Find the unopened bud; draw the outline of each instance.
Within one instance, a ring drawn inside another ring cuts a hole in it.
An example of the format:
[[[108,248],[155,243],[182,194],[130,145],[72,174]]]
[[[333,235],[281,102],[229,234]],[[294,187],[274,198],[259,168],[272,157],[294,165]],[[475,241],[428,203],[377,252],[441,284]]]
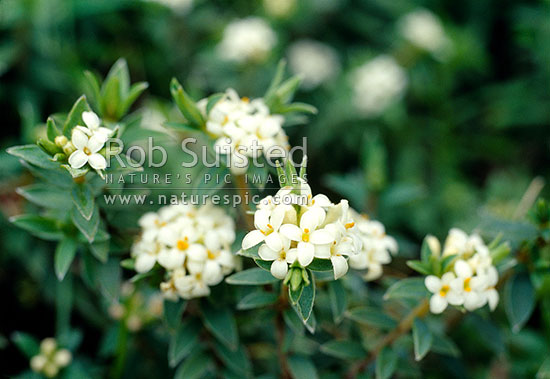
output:
[[[74,145],[73,145],[71,141],[68,141],[63,147],[63,152],[68,156],[70,156],[76,149]]]
[[[56,364],[52,362],[48,362],[44,367],[43,370],[43,374],[47,377],[51,378],[55,377],[59,373],[59,369],[57,365]]]
[[[299,268],[294,268],[292,269],[293,271],[290,280],[290,286],[292,290],[293,291],[297,291],[299,288],[302,282],[302,270]]]
[[[38,372],[42,371],[47,362],[46,356],[42,355],[37,355],[32,357],[30,362],[30,366],[33,371]]]
[[[67,137],[63,135],[55,137],[54,141],[57,146],[61,148],[62,148],[69,142]]]
[[[58,351],[57,351],[54,357],[54,362],[60,367],[64,367],[68,366],[72,359],[72,355],[70,351],[66,349],[62,349]]]
[[[56,340],[53,338],[46,338],[41,342],[40,347],[41,352],[46,355],[50,355],[51,354],[56,350],[57,346]]]
[[[433,256],[436,257],[440,257],[441,247],[440,243],[438,239],[432,235],[428,235],[426,238],[426,241],[430,249]]]

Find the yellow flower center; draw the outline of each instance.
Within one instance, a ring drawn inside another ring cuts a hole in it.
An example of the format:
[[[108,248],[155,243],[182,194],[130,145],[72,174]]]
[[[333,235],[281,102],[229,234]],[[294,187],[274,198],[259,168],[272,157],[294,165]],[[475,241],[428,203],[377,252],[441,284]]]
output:
[[[182,251],[186,250],[189,246],[188,239],[188,237],[186,237],[182,240],[178,240],[177,243],[177,248]]]
[[[90,155],[92,154],[91,150],[87,147],[85,147],[84,146],[83,151],[86,155]]]
[[[441,289],[439,293],[441,297],[445,297],[448,292],[449,292],[450,288],[450,286],[448,285],[443,285],[441,288]]]
[[[208,259],[216,259],[218,255],[218,254],[213,252],[209,250],[207,250],[207,253]]]
[[[307,228],[305,229],[304,230],[302,236],[302,241],[305,242],[309,242],[310,237],[309,234],[309,229]]]
[[[246,103],[247,103],[251,100],[247,97],[242,97],[242,101]]]
[[[261,230],[262,233],[266,236],[267,236],[273,232],[274,231],[272,226],[271,224],[267,224],[267,230]]]
[[[346,229],[350,229],[350,228],[354,227],[355,223],[353,222],[348,222],[350,223],[346,223],[345,226]]]
[[[166,222],[158,220],[155,220],[155,225],[158,227],[162,227],[166,225]]]
[[[467,292],[471,292],[470,282],[471,278],[469,277],[464,280],[464,290]]]

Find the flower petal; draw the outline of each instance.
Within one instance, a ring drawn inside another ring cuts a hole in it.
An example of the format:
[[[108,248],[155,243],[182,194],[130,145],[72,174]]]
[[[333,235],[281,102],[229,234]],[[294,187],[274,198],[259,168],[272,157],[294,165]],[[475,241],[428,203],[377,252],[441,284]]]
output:
[[[300,221],[300,228],[303,230],[308,229],[310,232],[316,229],[318,225],[322,222],[321,218],[321,214],[316,210],[320,210],[320,208],[312,208],[304,213],[301,218]]]
[[[279,279],[283,279],[286,277],[288,270],[288,265],[286,261],[284,260],[278,259],[274,261],[273,260],[270,271],[273,276]]]
[[[348,269],[348,265],[347,261],[344,257],[340,256],[333,256],[330,258],[332,263],[334,274],[334,276],[335,280],[336,280],[343,276],[347,273]]]
[[[436,293],[440,291],[442,285],[441,280],[437,277],[433,275],[430,275],[425,278],[425,285],[428,290],[433,293]]]
[[[455,264],[454,266],[454,270],[456,273],[458,277],[465,278],[471,277],[473,274],[472,270],[470,266],[466,261],[462,260],[458,260]]]
[[[148,254],[144,253],[146,254],[141,254],[136,257],[135,266],[136,271],[139,273],[143,273],[147,272],[152,269],[156,261],[156,260],[155,256]]]
[[[328,244],[332,243],[334,241],[334,237],[333,234],[325,230],[321,229],[322,230],[317,230],[310,234],[310,242],[314,244],[320,244],[318,245]]]
[[[86,111],[82,113],[82,119],[88,128],[93,129],[99,128],[100,122],[99,118],[96,113],[90,111]]]
[[[95,153],[102,149],[106,141],[104,137],[104,136],[101,135],[96,133],[91,137],[90,138],[87,143],[87,147],[89,148],[92,153]]]
[[[254,214],[254,224],[256,228],[260,230],[265,232],[268,231],[269,227],[268,226],[269,222],[270,212],[266,210],[260,209],[261,210],[257,210]]]
[[[282,223],[285,216],[286,210],[286,206],[284,205],[279,205],[275,207],[275,208],[272,212],[270,218],[270,223],[274,231],[278,231]]]
[[[298,247],[298,262],[299,262],[301,266],[305,267],[309,265],[312,261],[314,257],[314,253],[315,249],[313,244],[305,242],[299,242]]]
[[[301,241],[302,239],[302,233],[301,229],[297,226],[292,224],[285,224],[280,227],[279,233],[289,239],[293,241]]]
[[[242,247],[245,251],[246,250],[254,246],[263,241],[264,241],[265,237],[265,236],[261,231],[257,230],[254,230],[245,235],[242,242]]]
[[[262,244],[259,248],[258,253],[260,257],[262,260],[271,261],[275,260],[279,258],[280,254],[278,251],[275,251],[268,247],[266,244]]]
[[[446,300],[442,297],[436,294],[431,297],[430,302],[430,311],[435,314],[438,314],[443,312],[446,308],[448,304]]]
[[[88,138],[85,133],[80,130],[75,128],[76,129],[73,129],[71,137],[71,141],[76,148],[80,150],[87,146],[88,142]]]
[[[97,170],[102,170],[106,168],[107,164],[105,157],[104,158],[101,154],[95,153],[88,157],[88,163],[89,163],[91,167]]]
[[[81,150],[75,150],[70,156],[68,160],[68,161],[72,168],[78,169],[79,168],[83,167],[88,161],[88,156]]]

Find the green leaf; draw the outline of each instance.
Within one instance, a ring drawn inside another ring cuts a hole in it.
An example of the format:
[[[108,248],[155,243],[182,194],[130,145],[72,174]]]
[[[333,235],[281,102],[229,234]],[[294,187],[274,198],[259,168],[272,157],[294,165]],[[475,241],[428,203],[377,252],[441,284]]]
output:
[[[11,337],[12,341],[25,356],[29,359],[34,356],[38,354],[40,350],[38,340],[29,334],[21,332],[14,332]]]
[[[259,291],[255,291],[247,295],[240,300],[236,307],[237,309],[242,310],[247,310],[266,306],[272,304],[276,302],[278,298],[277,294],[270,292]]]
[[[169,300],[165,298],[163,305],[163,310],[164,320],[170,329],[174,329],[178,328],[182,321],[182,316],[186,306],[187,302],[182,300],[174,301]]]
[[[272,276],[270,272],[265,271],[264,269],[258,268],[252,268],[242,271],[238,272],[226,278],[225,280],[228,284],[237,285],[262,285],[275,283],[280,280]]]
[[[359,342],[346,340],[334,340],[325,343],[320,346],[320,351],[326,354],[340,359],[347,360],[354,360],[363,358],[368,354]]]
[[[421,260],[410,260],[406,262],[407,266],[408,266],[415,271],[418,272],[423,275],[431,275],[432,273],[432,267],[430,263],[419,261]]]
[[[181,364],[177,370],[174,377],[176,379],[188,379],[203,378],[206,372],[212,369],[214,363],[211,357],[205,353],[201,351],[196,351]]]
[[[282,82],[284,77],[286,66],[286,62],[283,58],[278,63],[275,74],[264,96],[264,100],[269,107],[271,107],[275,93],[278,88]]]
[[[454,342],[449,338],[443,335],[438,335],[433,338],[431,350],[437,353],[454,357],[460,357],[461,354],[460,351]]]
[[[345,316],[350,319],[359,323],[373,327],[387,330],[395,328],[397,326],[397,322],[378,308],[369,306],[364,306],[351,309],[346,312]]]
[[[216,353],[226,366],[236,373],[237,373],[242,377],[250,377],[252,365],[246,352],[246,350],[243,345],[239,345],[238,349],[234,351],[230,350],[224,345],[220,343],[216,343],[214,349]]]
[[[76,254],[77,248],[77,241],[73,238],[65,237],[58,244],[55,252],[54,263],[55,270],[58,280],[62,281],[66,274]]]
[[[425,238],[422,244],[421,249],[421,260],[423,263],[427,263],[430,262],[430,259],[433,254],[429,246],[427,237]]]
[[[98,206],[94,206],[91,218],[88,220],[83,217],[76,207],[73,207],[71,214],[71,218],[74,224],[91,244],[94,240],[99,227],[99,211],[97,207]]]
[[[301,318],[304,323],[307,322],[311,315],[314,303],[315,295],[315,280],[313,275],[310,270],[306,270],[310,283],[310,284],[306,286],[305,285],[299,300],[295,307],[298,314]]]
[[[259,259],[254,259],[254,262],[262,269],[269,272],[270,274],[271,264],[272,266],[272,261],[266,261]]]
[[[288,327],[296,334],[299,335],[303,335],[304,333],[304,325],[302,321],[295,311],[292,309],[286,309],[283,313],[283,318]]]
[[[507,282],[504,291],[504,305],[506,313],[512,327],[512,331],[515,333],[519,332],[529,319],[535,307],[535,290],[527,273],[517,273]]]
[[[195,103],[185,91],[179,82],[174,78],[173,78],[170,85],[170,89],[172,96],[176,103],[179,109],[184,116],[192,125],[198,129],[202,129],[205,123],[204,119],[200,111],[197,107]]]
[[[94,199],[89,185],[85,183],[79,184],[75,184],[71,192],[71,197],[74,204],[84,219],[89,220],[91,219],[94,209]]]
[[[52,161],[50,156],[45,152],[37,145],[24,145],[18,146],[11,147],[6,150],[9,154],[21,159],[33,165],[37,166],[41,168],[54,170],[60,167],[59,163]]]
[[[414,351],[415,355],[415,360],[418,361],[422,360],[424,356],[428,353],[432,345],[433,337],[430,331],[427,326],[421,319],[415,318],[413,322],[412,332],[413,332]]]
[[[309,104],[299,102],[295,102],[278,108],[278,113],[282,114],[289,113],[300,113],[317,114],[318,112],[317,108]]]
[[[53,118],[49,117],[46,124],[47,130],[47,136],[50,141],[54,142],[55,138],[61,134],[61,133],[57,127]]]
[[[67,164],[60,165],[69,172],[72,178],[78,178],[83,176],[87,174],[90,170],[90,168],[88,167],[80,168],[76,169]]]
[[[102,103],[101,100],[100,85],[99,80],[95,74],[90,71],[86,70],[84,73],[84,82],[85,92],[91,104],[95,106],[99,111],[100,114],[103,115]]]
[[[200,326],[195,322],[188,320],[185,323],[181,323],[170,340],[168,354],[169,363],[170,367],[174,367],[179,364],[179,362],[192,352],[199,342],[199,336]]]
[[[90,109],[86,99],[86,96],[82,95],[75,103],[72,108],[68,115],[63,127],[63,134],[70,139],[72,130],[75,126],[80,125],[84,125],[82,118],[82,113],[85,111],[90,111]]]
[[[375,373],[377,379],[384,379],[392,377],[397,365],[397,355],[389,347],[385,347],[379,354],[376,360],[376,364]]]
[[[59,189],[45,184],[34,184],[23,187],[16,188],[17,193],[29,201],[42,207],[58,209],[70,209],[72,205],[67,199],[66,193]]]
[[[456,254],[452,254],[452,255],[445,256],[440,262],[441,266],[441,273],[444,273],[448,271],[452,266],[451,266],[457,256]]]
[[[293,355],[288,358],[288,363],[289,369],[294,379],[314,379],[318,378],[317,371],[313,363],[310,358],[304,356],[298,355]]]
[[[121,286],[122,271],[119,264],[117,259],[112,259],[107,262],[103,264],[97,265],[97,269],[95,277],[99,286],[101,292],[109,301],[113,302],[118,300]]]
[[[137,99],[149,86],[147,82],[139,82],[132,85],[128,93],[121,106],[119,114],[119,119],[125,115],[132,105]]]
[[[110,244],[109,240],[103,241],[97,241],[97,237],[92,244],[89,245],[90,251],[94,257],[96,257],[100,262],[104,263],[108,260],[110,248]]]
[[[214,106],[223,98],[225,97],[225,94],[223,93],[217,93],[208,97],[208,99],[206,107],[206,113],[209,114]]]
[[[215,308],[209,304],[203,303],[202,312],[204,324],[207,328],[219,341],[223,343],[232,350],[236,349],[238,345],[238,338],[236,322],[230,309],[226,308]]]
[[[384,296],[384,299],[417,299],[427,297],[429,293],[424,284],[424,278],[406,278],[398,281],[389,287]]]
[[[36,236],[46,240],[59,240],[63,238],[63,234],[59,228],[56,220],[51,219],[36,215],[30,214],[24,214],[26,215],[21,215],[10,218],[10,222]]]
[[[337,280],[328,283],[328,291],[331,304],[331,308],[334,320],[336,324],[340,323],[343,318],[347,305],[347,294],[341,280]]]
[[[278,179],[281,188],[282,188],[290,184],[289,181],[289,179],[287,179],[285,171],[281,166],[278,160],[276,163],[276,167]]]
[[[56,336],[65,335],[70,332],[70,328],[71,314],[73,309],[74,297],[72,275],[68,274],[63,281],[59,281],[56,283],[55,298],[56,320]]]
[[[288,79],[279,86],[275,92],[276,104],[284,105],[291,101],[296,91],[299,87],[301,82],[301,78],[296,76]]]
[[[290,298],[292,304],[295,305],[297,304],[302,294],[305,284],[306,283],[301,282],[296,290],[293,289],[293,287],[292,282],[291,282],[288,288],[288,292],[289,300]]]
[[[102,107],[104,111],[104,117],[109,118],[115,121],[119,119],[119,115],[120,113],[119,108],[122,102],[121,97],[120,79],[116,76],[112,76],[111,78],[107,78],[103,85],[102,92],[102,97],[103,103]]]
[[[330,259],[326,259],[314,258],[312,262],[307,266],[307,268],[313,271],[320,271],[318,272],[327,271],[332,271],[333,269],[332,263],[331,263]]]

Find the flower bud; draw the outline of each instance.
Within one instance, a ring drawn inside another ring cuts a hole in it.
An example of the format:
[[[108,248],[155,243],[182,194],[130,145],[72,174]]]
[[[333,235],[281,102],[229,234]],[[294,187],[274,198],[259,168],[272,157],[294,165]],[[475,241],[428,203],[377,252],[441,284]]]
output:
[[[68,366],[72,359],[72,355],[70,351],[66,349],[62,349],[58,351],[57,351],[54,357],[54,362],[60,367],[64,367]]]
[[[299,288],[302,282],[302,270],[299,268],[294,268],[293,267],[292,272],[290,279],[290,286],[292,290],[293,291],[297,291]]]
[[[131,331],[135,332],[141,329],[142,326],[142,322],[140,318],[136,315],[132,315],[127,319],[126,324],[127,328]]]
[[[47,362],[46,356],[42,355],[37,355],[32,357],[30,362],[30,366],[33,371],[38,372],[42,371]]]
[[[431,235],[426,236],[426,241],[434,257],[439,257],[441,252],[441,246],[439,240],[435,237]]]
[[[62,148],[69,142],[67,137],[63,135],[55,137],[54,141],[57,146],[61,148]]]
[[[68,156],[70,156],[76,149],[74,145],[73,145],[71,141],[68,141],[63,147],[63,152]]]
[[[51,354],[56,350],[57,346],[56,340],[53,338],[46,338],[41,342],[40,347],[41,352],[46,355],[50,355]]]
[[[53,362],[49,362],[44,366],[43,370],[43,374],[47,377],[52,378],[58,375],[59,371],[59,370],[58,366],[54,363]]]
[[[37,143],[42,149],[48,153],[48,154],[53,155],[59,152],[60,152],[60,148],[55,144],[48,140],[43,138],[39,138],[37,142]]]

